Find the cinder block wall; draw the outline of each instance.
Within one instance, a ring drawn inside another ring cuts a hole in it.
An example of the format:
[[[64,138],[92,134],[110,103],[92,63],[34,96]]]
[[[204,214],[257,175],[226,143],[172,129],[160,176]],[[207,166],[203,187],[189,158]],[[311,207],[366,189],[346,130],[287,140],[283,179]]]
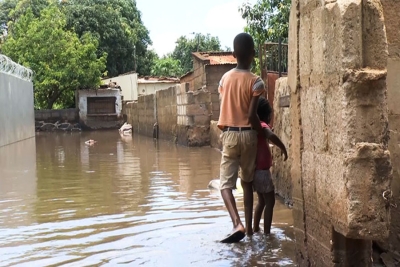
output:
[[[157,120],[159,128],[159,138],[163,139],[168,140],[176,141],[177,129],[177,96],[176,92],[180,86],[172,87],[165,90],[160,90],[156,92],[157,114]]]
[[[211,106],[211,94],[206,89],[191,91],[188,83],[180,85],[180,90],[177,89],[177,107],[178,141],[179,144],[190,146],[201,146],[210,145],[210,134]]]
[[[43,121],[53,123],[58,121],[61,122],[67,121],[70,122],[78,122],[79,120],[79,114],[78,109],[72,109],[52,110],[35,110],[35,120],[38,121]]]
[[[391,164],[387,148],[389,135],[386,90],[387,47],[384,20],[380,1],[368,0],[335,1],[322,3],[318,0],[293,0],[290,18],[289,43],[289,65],[288,84],[291,95],[290,112],[292,136],[290,147],[294,223],[298,264],[304,266],[371,266],[371,241],[389,237],[389,205],[382,196],[385,191],[390,190]]]
[[[218,121],[220,112],[220,102],[219,95],[218,91],[219,83],[223,75],[228,71],[236,67],[234,66],[236,65],[228,64],[222,64],[220,65],[206,65],[205,68],[205,82],[207,89],[210,93],[211,94],[212,110],[212,115],[211,119],[217,121]]]
[[[125,113],[127,116],[127,121],[131,123],[135,132],[152,138],[154,122],[158,123],[159,138],[176,142],[183,145],[192,146],[205,146],[210,144],[210,134],[211,102],[211,94],[206,90],[189,91],[189,84],[184,84],[175,86],[164,90],[160,90],[153,94],[139,97],[137,102],[126,103],[125,108]]]

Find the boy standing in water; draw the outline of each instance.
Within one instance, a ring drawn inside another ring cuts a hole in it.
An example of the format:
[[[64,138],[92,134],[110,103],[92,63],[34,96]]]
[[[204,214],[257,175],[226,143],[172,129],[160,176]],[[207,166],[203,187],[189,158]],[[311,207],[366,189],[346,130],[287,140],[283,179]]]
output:
[[[268,124],[270,123],[272,113],[272,109],[268,101],[263,97],[259,99],[257,111],[258,116],[261,122],[261,125],[265,134],[264,136],[258,135],[257,155],[256,168],[253,181],[253,187],[255,192],[256,190],[258,197],[258,202],[254,214],[254,231],[258,232],[260,229],[259,225],[262,214],[264,211],[264,234],[270,234],[270,231],[272,222],[273,210],[275,203],[275,196],[274,187],[270,170],[272,163],[272,157],[269,145],[269,141],[281,149],[282,154],[284,154],[284,160],[286,161],[288,157],[286,149],[284,145],[281,141],[271,130]]]
[[[218,123],[218,127],[222,130],[221,139],[223,146],[220,170],[220,186],[221,194],[232,221],[233,225],[233,231],[225,238],[220,242],[227,243],[233,243],[238,242],[245,237],[245,232],[249,235],[253,235],[252,222],[253,198],[253,191],[252,184],[255,168],[257,148],[257,134],[264,135],[257,114],[258,99],[265,90],[265,86],[261,78],[251,73],[250,68],[255,55],[254,42],[251,36],[246,33],[241,33],[235,37],[233,54],[237,61],[237,67],[224,74],[220,81],[219,90],[221,102],[220,115]],[[244,197],[246,231],[240,219],[232,191],[236,186],[236,181],[238,177],[239,166],[241,170],[241,182],[243,189]]]

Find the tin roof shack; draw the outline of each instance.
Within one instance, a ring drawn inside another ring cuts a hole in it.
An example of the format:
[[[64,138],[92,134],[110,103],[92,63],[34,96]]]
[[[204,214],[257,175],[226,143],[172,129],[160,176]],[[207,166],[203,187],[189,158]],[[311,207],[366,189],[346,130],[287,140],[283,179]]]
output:
[[[122,95],[120,89],[108,88],[107,89],[89,90],[77,90],[77,100],[79,111],[79,120],[83,127],[90,130],[119,128],[123,124],[122,107]]]
[[[200,90],[204,88],[211,94],[212,112],[211,120],[218,120],[219,116],[220,106],[218,88],[219,82],[224,73],[236,67],[237,61],[231,52],[196,52],[192,53],[193,61],[193,71],[186,74],[180,78],[181,83],[189,83],[189,90],[192,91]]]
[[[141,77],[138,79],[137,94],[138,96],[143,95],[148,95],[153,94],[157,91],[160,90],[167,89],[176,85],[180,84],[179,79],[175,78],[165,77]]]

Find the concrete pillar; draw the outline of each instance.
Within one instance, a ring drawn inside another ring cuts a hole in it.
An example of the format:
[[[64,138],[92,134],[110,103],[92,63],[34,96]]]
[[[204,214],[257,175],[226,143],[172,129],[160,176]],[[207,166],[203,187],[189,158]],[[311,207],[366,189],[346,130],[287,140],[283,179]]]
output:
[[[387,92],[389,112],[389,120],[390,136],[389,147],[393,168],[393,178],[392,185],[393,199],[390,200],[392,206],[391,213],[391,222],[389,242],[379,243],[383,246],[383,250],[389,252],[389,257],[400,265],[400,207],[394,208],[400,204],[400,104],[400,31],[400,22],[399,18],[400,10],[400,2],[391,0],[381,0],[384,13],[384,19],[386,28],[389,54],[387,68]],[[387,256],[382,255],[384,262],[389,265]]]
[[[293,0],[290,19],[289,42],[289,63],[288,86],[290,90],[290,112],[292,136],[290,145],[292,192],[294,207],[294,225],[296,237],[297,258],[300,266],[349,266],[355,262],[363,264],[357,266],[371,266],[371,241],[389,237],[389,204],[381,195],[390,190],[391,175],[392,171],[388,148],[389,135],[386,91],[387,42],[382,7],[379,0],[344,0],[330,1],[308,0]]]

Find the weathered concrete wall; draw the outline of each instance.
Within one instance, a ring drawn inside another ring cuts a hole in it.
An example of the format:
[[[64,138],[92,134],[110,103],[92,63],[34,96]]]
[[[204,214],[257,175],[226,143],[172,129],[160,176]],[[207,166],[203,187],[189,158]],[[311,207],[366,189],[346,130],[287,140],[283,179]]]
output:
[[[280,107],[280,97],[290,96],[290,90],[287,84],[287,77],[283,78],[280,78],[276,81],[273,105],[274,121],[274,131],[285,145],[288,151],[290,151],[291,132],[290,107]],[[276,147],[272,147],[273,161],[273,166],[272,170],[276,193],[285,199],[286,202],[291,202],[292,198],[292,182],[290,170],[292,165],[290,157],[285,163],[282,156],[280,149]]]
[[[289,66],[288,85],[291,93],[290,114],[292,135],[290,147],[292,187],[296,241],[299,266],[371,266],[371,240],[388,237],[389,231],[389,206],[382,196],[385,191],[390,189],[391,173],[391,165],[387,148],[388,142],[388,119],[386,97],[386,74],[387,52],[386,36],[381,5],[379,0],[345,0],[321,2],[317,0],[293,0],[290,18],[289,47]]]
[[[10,75],[0,72],[0,147],[16,142],[36,136],[35,135],[34,108],[33,87],[33,83]]]
[[[64,109],[60,110],[35,110],[35,120],[37,121],[52,122],[58,122],[56,121],[62,122],[66,121],[71,122],[78,122],[79,120],[79,114],[78,109]]]
[[[400,2],[391,0],[382,0],[387,36],[389,56],[388,55],[387,74],[387,80],[389,116],[390,139],[389,146],[393,169],[392,191],[395,197],[391,200],[393,205],[400,205],[400,104],[400,32],[400,21],[399,17],[400,11]],[[392,207],[391,212],[391,224],[389,242],[384,248],[389,250],[390,257],[395,259],[396,265],[400,265],[400,209]],[[387,256],[381,255],[388,267],[390,263],[387,262]]]
[[[148,136],[153,137],[154,125],[157,121],[159,138],[169,140],[187,146],[203,146],[210,145],[210,129],[211,107],[211,94],[206,90],[189,91],[189,84],[181,84],[164,90],[160,90],[153,94],[139,97],[137,102],[126,103],[124,113],[126,114],[128,123],[131,123],[135,132]]]

